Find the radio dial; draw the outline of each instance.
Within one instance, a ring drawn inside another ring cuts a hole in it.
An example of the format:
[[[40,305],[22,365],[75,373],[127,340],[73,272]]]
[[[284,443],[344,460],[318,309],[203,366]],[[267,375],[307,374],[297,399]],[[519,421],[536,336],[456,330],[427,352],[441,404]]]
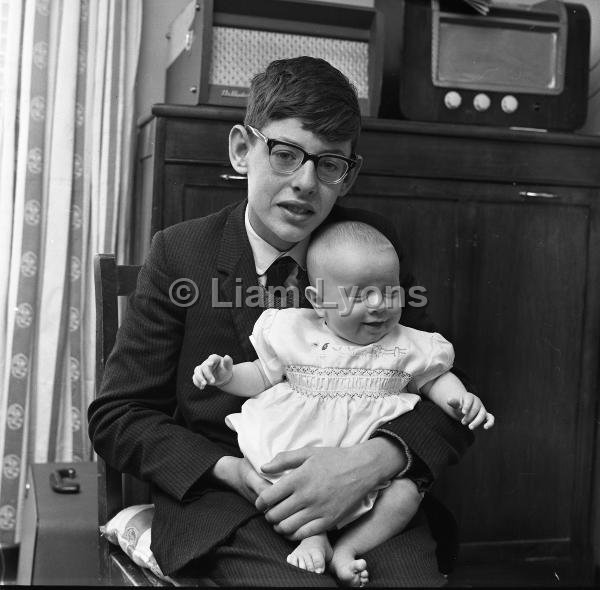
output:
[[[450,110],[454,110],[460,107],[462,101],[462,97],[458,92],[454,91],[450,91],[446,93],[444,99],[444,103],[446,107]]]
[[[504,112],[508,114],[512,114],[518,109],[519,103],[516,97],[512,95],[507,95],[502,98],[501,103],[501,107]]]
[[[482,112],[488,110],[491,104],[491,101],[488,95],[484,93],[480,93],[475,96],[473,102],[474,107],[477,111]]]

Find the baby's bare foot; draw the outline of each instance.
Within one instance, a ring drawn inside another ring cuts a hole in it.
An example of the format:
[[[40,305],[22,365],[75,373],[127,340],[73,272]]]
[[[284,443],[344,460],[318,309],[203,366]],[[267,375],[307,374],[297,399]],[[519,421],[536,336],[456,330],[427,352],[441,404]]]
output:
[[[287,558],[287,562],[302,569],[320,574],[324,573],[326,565],[331,559],[333,552],[327,536],[324,534],[305,538]]]
[[[367,562],[363,559],[357,559],[353,552],[346,550],[340,550],[336,547],[330,566],[333,571],[342,585],[352,587],[365,587],[369,580],[369,576],[367,568]]]

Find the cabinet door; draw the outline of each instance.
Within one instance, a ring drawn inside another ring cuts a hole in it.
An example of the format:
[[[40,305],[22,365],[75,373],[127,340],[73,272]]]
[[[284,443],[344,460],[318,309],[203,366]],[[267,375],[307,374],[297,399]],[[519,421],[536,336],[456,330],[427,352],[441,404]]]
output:
[[[162,219],[157,229],[169,226],[185,220],[205,216],[218,211],[229,204],[245,199],[247,192],[247,182],[243,180],[228,179],[235,174],[229,166],[190,164],[185,165],[173,164],[166,164],[164,172],[164,201],[162,209]]]
[[[457,467],[451,468],[436,485],[436,492],[443,497],[459,521],[461,540],[476,558],[522,557],[566,555],[586,544],[589,528],[582,520],[589,502],[588,485],[593,456],[589,436],[594,417],[584,414],[594,396],[582,376],[597,369],[582,360],[582,337],[589,329],[585,322],[586,278],[590,261],[591,195],[583,189],[562,189],[558,197],[540,202],[526,202],[512,185],[364,177],[358,181],[349,204],[378,211],[396,223],[405,249],[405,258],[429,292],[429,312],[439,329],[455,346],[458,366],[467,371],[489,409],[495,413],[498,424],[489,432],[478,430],[475,443]]]
[[[522,541],[524,552],[570,553],[578,525],[574,521],[578,504],[585,499],[574,494],[583,481],[576,467],[578,410],[581,406],[582,338],[584,331],[584,307],[590,213],[589,208],[557,203],[550,205],[510,202],[466,203],[461,213],[471,229],[469,239],[458,244],[469,268],[469,281],[456,286],[457,318],[457,352],[489,407],[495,412],[498,422],[493,431],[478,433],[475,452],[469,453],[457,468],[456,479],[446,487],[446,495],[460,520],[463,541],[471,543],[507,542]],[[591,461],[591,451],[586,451],[586,462]]]

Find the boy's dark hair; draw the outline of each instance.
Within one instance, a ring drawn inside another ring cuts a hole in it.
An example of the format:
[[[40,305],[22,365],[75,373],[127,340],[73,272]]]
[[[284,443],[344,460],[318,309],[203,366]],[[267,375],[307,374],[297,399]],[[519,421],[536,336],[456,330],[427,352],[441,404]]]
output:
[[[356,90],[345,75],[323,59],[303,56],[294,58],[272,61],[264,71],[254,76],[251,82],[245,119],[244,123],[260,129],[270,121],[292,118],[299,118],[303,123],[304,128],[332,142],[351,141],[353,152],[360,133],[361,119]]]

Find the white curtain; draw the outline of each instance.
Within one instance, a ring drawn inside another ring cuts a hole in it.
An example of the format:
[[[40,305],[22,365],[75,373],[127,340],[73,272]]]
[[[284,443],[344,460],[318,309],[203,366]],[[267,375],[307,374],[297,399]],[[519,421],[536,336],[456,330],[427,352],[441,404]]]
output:
[[[96,252],[115,252],[122,262],[129,247],[127,241],[132,187],[134,123],[134,83],[140,44],[142,0],[9,0],[9,52],[5,72],[7,94],[0,126],[0,307],[0,455],[3,465],[0,487],[0,544],[9,545],[19,540],[18,522],[28,462],[91,460],[92,453],[86,430],[86,409],[94,394],[95,327],[92,258]]]

